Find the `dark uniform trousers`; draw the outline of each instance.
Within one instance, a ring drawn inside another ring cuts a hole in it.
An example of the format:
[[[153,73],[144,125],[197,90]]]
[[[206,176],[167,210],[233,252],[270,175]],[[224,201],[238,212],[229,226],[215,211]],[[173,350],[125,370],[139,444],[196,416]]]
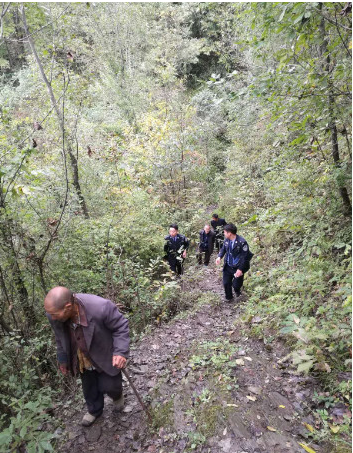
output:
[[[212,252],[211,253],[208,249],[206,250],[202,250],[200,247],[197,255],[198,263],[201,264],[202,264],[202,258],[204,254],[204,264],[207,265],[209,264],[210,259]]]
[[[217,221],[213,220],[211,222],[211,226],[212,226],[214,230],[216,235],[215,238],[215,242],[216,250],[219,252],[223,245],[224,241],[224,234],[223,230],[224,226],[228,223],[224,220],[226,219],[219,218]]]
[[[170,255],[172,254],[168,255],[168,260],[170,267],[170,269],[180,275],[184,274],[183,273],[183,266],[182,266],[184,259],[181,260],[179,259],[174,255]]]
[[[232,299],[233,296],[232,291],[232,287],[237,295],[239,295],[244,279],[244,275],[250,268],[245,269],[242,276],[235,278],[234,275],[238,269],[237,267],[232,267],[225,263],[223,270],[223,283],[227,300]]]
[[[104,394],[106,394],[114,400],[119,399],[122,394],[122,377],[121,372],[115,376],[111,376],[103,372],[100,373],[96,370],[85,370],[81,375],[83,392],[87,407],[90,414],[97,417],[103,412],[104,402]]]
[[[216,250],[219,252],[223,245],[224,241],[224,237],[221,233],[220,235],[216,235],[215,243],[216,247]]]

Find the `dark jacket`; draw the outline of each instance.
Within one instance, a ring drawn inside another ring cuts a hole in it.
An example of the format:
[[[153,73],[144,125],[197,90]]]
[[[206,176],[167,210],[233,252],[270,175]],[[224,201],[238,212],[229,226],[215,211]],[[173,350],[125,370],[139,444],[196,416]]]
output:
[[[216,234],[216,237],[223,237],[223,230],[225,225],[227,225],[227,221],[226,223],[225,219],[219,218],[216,220],[211,220],[211,225],[214,230]]]
[[[200,237],[199,248],[202,251],[206,251],[206,236],[208,237],[207,244],[207,249],[210,254],[213,252],[216,235],[213,231],[210,231],[207,236],[204,229],[200,231],[199,236]]]
[[[112,355],[120,355],[128,359],[129,353],[129,332],[128,321],[119,311],[116,306],[112,301],[90,294],[75,294],[74,296],[85,310],[88,326],[82,326],[85,341],[89,355],[93,362],[104,372],[109,375],[114,376],[121,371],[112,366]],[[56,340],[58,362],[71,364],[70,349],[70,325],[69,321],[63,322],[52,320],[50,315],[46,314],[54,331]]]
[[[241,270],[243,273],[248,271],[250,267],[250,261],[253,256],[253,252],[250,252],[249,247],[246,241],[242,236],[236,235],[234,246],[231,252],[236,264],[236,268]],[[232,242],[228,239],[225,239],[224,243],[222,247],[219,252],[218,257],[222,258],[228,253],[228,249]],[[224,266],[227,264],[225,256]]]
[[[176,240],[175,240],[169,235],[165,237],[166,242],[164,248],[164,250],[167,255],[180,256],[184,250],[188,249],[189,245],[189,241],[185,236],[178,233],[176,236]]]

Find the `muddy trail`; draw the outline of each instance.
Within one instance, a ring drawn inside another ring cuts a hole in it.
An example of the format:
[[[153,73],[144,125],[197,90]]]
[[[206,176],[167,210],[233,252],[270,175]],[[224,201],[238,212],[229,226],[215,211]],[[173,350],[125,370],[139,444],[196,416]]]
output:
[[[219,271],[213,265],[209,267],[200,267],[193,271],[193,279],[185,275],[182,282],[183,290],[196,297],[197,301],[192,309],[179,315],[172,321],[155,329],[132,347],[128,372],[152,413],[153,422],[149,423],[146,416],[128,383],[124,380],[125,408],[118,414],[113,413],[111,400],[107,397],[104,413],[89,429],[81,427],[80,422],[85,410],[80,389],[76,399],[79,403],[69,405],[78,408],[74,414],[70,408],[64,416],[65,421],[61,436],[60,452],[117,452],[121,453],[140,452],[176,453],[189,451],[209,453],[281,453],[306,452],[327,453],[332,450],[327,446],[314,442],[310,436],[315,429],[315,421],[312,410],[312,397],[316,387],[315,379],[298,374],[283,360],[288,352],[282,344],[273,342],[269,345],[251,336],[251,329],[258,321],[255,316],[248,324],[240,321],[246,300],[239,306],[223,302],[223,290]]]

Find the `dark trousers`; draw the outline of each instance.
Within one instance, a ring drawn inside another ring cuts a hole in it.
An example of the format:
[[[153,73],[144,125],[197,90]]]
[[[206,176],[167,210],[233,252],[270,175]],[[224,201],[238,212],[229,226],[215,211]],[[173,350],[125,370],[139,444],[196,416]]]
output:
[[[173,255],[168,255],[168,260],[170,267],[172,271],[177,273],[178,275],[182,275],[183,273],[183,261],[185,260],[179,260]]]
[[[208,250],[203,250],[199,248],[197,256],[198,262],[198,264],[202,264],[203,260],[203,254],[204,256],[204,264],[207,265],[209,264],[211,253],[212,255],[212,251]]]
[[[215,243],[216,248],[218,252],[220,252],[218,251],[222,248],[224,241],[224,236],[216,236]]]
[[[102,413],[104,405],[104,394],[106,394],[114,400],[119,399],[122,394],[122,378],[121,373],[115,376],[111,376],[103,372],[100,373],[96,370],[86,370],[81,375],[83,392],[89,413],[94,416],[98,416]]]
[[[224,286],[226,299],[232,299],[233,295],[232,293],[232,289],[233,287],[236,294],[237,295],[241,294],[240,293],[241,287],[242,287],[244,278],[244,274],[248,269],[244,271],[242,276],[235,278],[234,275],[237,271],[237,267],[231,267],[227,264],[226,264],[223,269],[223,284]]]

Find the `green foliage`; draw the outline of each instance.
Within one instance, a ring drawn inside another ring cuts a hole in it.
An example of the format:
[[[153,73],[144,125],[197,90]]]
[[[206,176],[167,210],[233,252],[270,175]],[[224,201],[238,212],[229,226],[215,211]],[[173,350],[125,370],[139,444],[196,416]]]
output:
[[[224,382],[228,382],[232,369],[237,366],[235,360],[233,360],[237,349],[234,345],[227,340],[221,339],[214,341],[204,341],[194,346],[195,353],[190,358],[189,364],[193,370],[201,369],[208,374],[213,376],[220,372],[225,377]]]
[[[4,430],[2,441],[15,448],[20,446],[18,413],[32,435],[41,422],[31,415],[31,403],[45,399],[40,387],[48,384],[55,368],[49,330],[45,330],[42,303],[45,292],[56,284],[66,285],[74,291],[99,294],[123,304],[134,336],[200,303],[213,303],[211,294],[183,293],[161,257],[169,223],[178,221],[181,232],[197,243],[197,232],[213,210],[236,224],[255,254],[246,282],[249,297],[245,317],[258,316],[263,320],[251,330],[271,341],[278,333],[292,348],[291,358],[300,371],[317,373],[324,380],[350,368],[351,268],[351,230],[349,208],[351,193],[351,54],[350,17],[341,13],[339,3],[183,3],[89,3],[51,4],[49,8],[38,3],[24,4],[28,27],[63,120],[60,124],[36,62],[25,43],[21,4],[12,4],[2,19],[3,44],[0,48],[0,293],[0,318],[2,361],[1,388]],[[226,366],[225,386],[230,379],[232,346],[219,340],[196,349],[191,365],[217,371]],[[204,426],[213,426],[214,415],[206,393],[198,401],[210,416]],[[204,442],[205,432],[191,433],[188,446],[194,450]],[[188,285],[198,272],[190,265]],[[334,384],[337,391],[347,395],[347,389]],[[17,402],[25,394],[22,406]]]
[[[47,338],[39,332],[37,336],[26,342],[20,335],[11,336],[3,341],[2,348],[0,382],[0,406],[2,410],[2,415],[0,421],[0,451],[5,453],[17,451],[24,448],[29,452],[38,453],[46,451],[53,451],[53,441],[56,437],[45,427],[51,418],[49,414],[52,407],[52,400],[57,393],[48,386],[48,378],[52,366],[50,356],[52,350]]]
[[[36,400],[25,403],[19,399],[10,404],[12,409],[17,415],[11,418],[9,422],[6,419],[6,425],[10,425],[0,432],[0,451],[5,453],[18,451],[24,448],[30,453],[43,453],[46,451],[54,451],[52,441],[55,437],[52,433],[41,430],[44,422],[48,421],[49,417],[45,412],[50,404],[51,397],[44,394],[48,392],[38,392],[36,396]],[[4,416],[2,416],[1,424],[4,425]]]

